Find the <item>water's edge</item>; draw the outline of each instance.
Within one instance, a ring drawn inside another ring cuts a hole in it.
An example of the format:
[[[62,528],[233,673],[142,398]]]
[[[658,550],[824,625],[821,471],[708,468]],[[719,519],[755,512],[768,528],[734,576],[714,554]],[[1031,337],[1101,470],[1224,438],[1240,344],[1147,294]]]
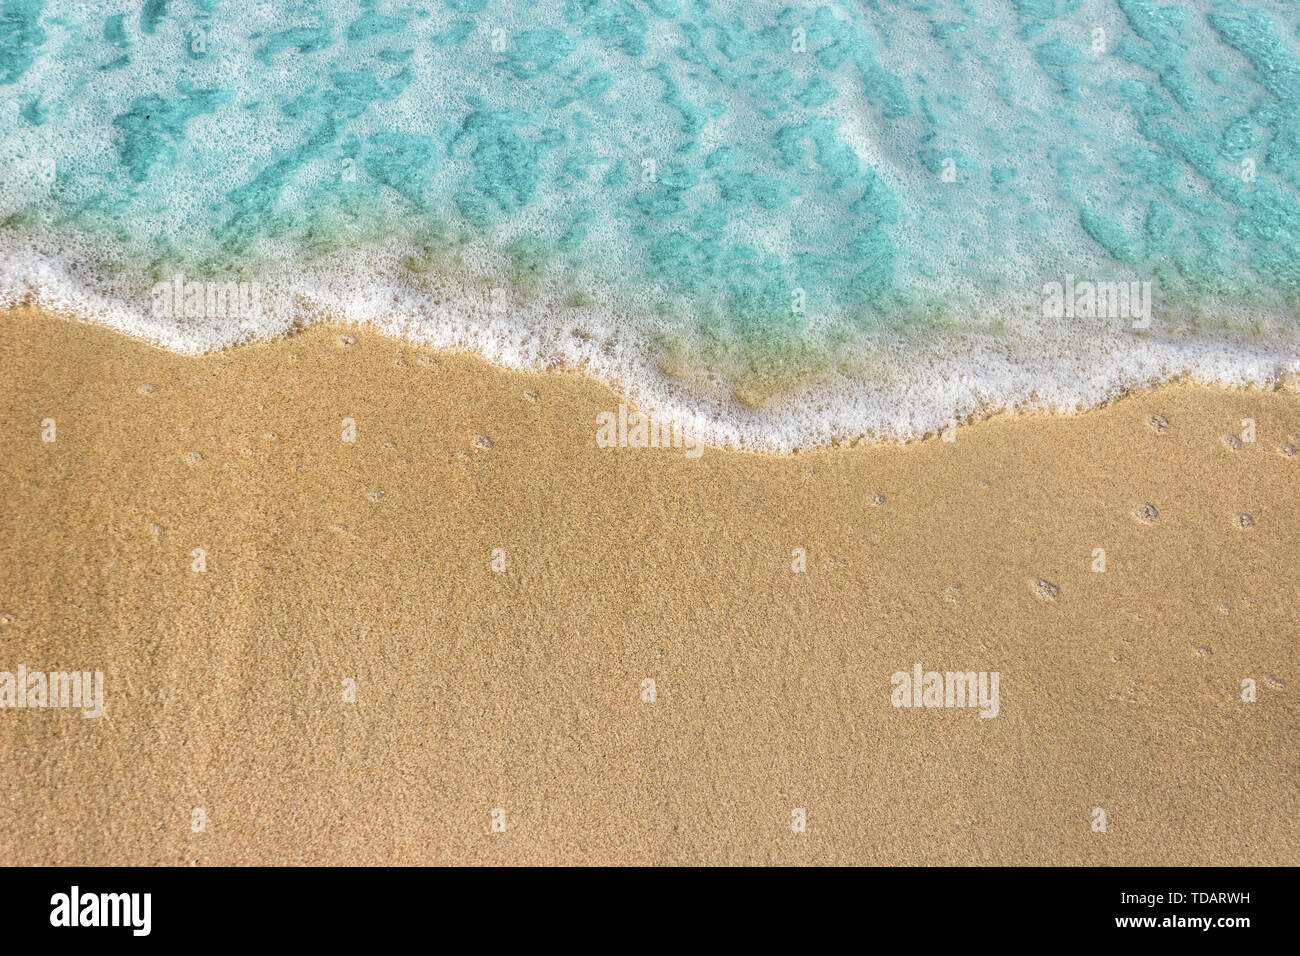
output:
[[[31,308],[71,320],[106,327],[172,353],[198,356],[284,338],[318,323],[365,328],[398,341],[447,353],[474,355],[500,368],[536,372],[559,370],[585,375],[660,420],[685,424],[711,447],[779,453],[862,442],[905,442],[934,436],[956,427],[1004,413],[1040,412],[1077,413],[1100,407],[1128,394],[1185,379],[1205,386],[1300,389],[1300,355],[1286,348],[1223,334],[1215,338],[1131,334],[1123,330],[1085,340],[1075,332],[1056,334],[1044,327],[952,330],[903,343],[881,340],[858,344],[851,361],[845,358],[814,382],[783,392],[756,407],[741,400],[722,381],[686,381],[660,368],[654,342],[632,340],[625,324],[602,327],[598,316],[562,320],[538,312],[488,309],[474,299],[440,303],[436,313],[422,313],[414,302],[355,310],[323,293],[271,325],[263,324],[201,347],[167,322],[66,280],[40,282],[29,267],[22,285],[0,280],[0,309]]]

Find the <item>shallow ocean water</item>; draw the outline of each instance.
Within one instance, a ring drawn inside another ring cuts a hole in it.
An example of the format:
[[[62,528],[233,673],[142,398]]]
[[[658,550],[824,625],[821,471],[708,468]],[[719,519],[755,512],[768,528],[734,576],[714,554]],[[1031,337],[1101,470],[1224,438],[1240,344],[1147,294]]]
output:
[[[1270,384],[1300,368],[1300,4],[1052,0],[800,4],[695,0],[362,2],[155,0],[138,3],[0,0],[0,301],[38,300],[186,352],[219,349],[326,317],[368,321],[387,332],[525,367],[578,365],[670,417],[692,418],[715,441],[784,449],[861,435],[906,439],[1006,407],[1086,408],[1127,389],[1187,373],[1209,382]]]

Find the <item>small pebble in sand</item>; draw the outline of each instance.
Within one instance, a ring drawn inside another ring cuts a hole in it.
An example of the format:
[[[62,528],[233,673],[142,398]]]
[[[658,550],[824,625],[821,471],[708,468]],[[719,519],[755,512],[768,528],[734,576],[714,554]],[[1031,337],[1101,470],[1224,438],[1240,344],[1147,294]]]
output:
[[[1158,517],[1158,512],[1154,505],[1149,503],[1145,503],[1136,509],[1135,513],[1138,519],[1146,523],[1153,523]]]
[[[186,453],[185,458],[186,462],[191,465],[196,465],[202,461],[202,456],[197,451],[191,451]]]
[[[1240,450],[1243,446],[1241,439],[1237,436],[1233,434],[1227,434],[1223,436],[1223,442],[1231,448],[1235,450]]]
[[[1238,526],[1243,529],[1247,529],[1253,527],[1255,523],[1254,519],[1250,514],[1242,512],[1236,516],[1236,522]]]
[[[269,431],[264,434],[264,439],[270,441],[275,441],[278,437],[277,433],[273,431]]]
[[[347,334],[338,336],[337,343],[340,347],[345,348],[353,346],[356,342],[355,336]]]
[[[0,613],[0,625],[8,625],[13,623],[16,619],[14,615],[10,613]]]
[[[439,364],[436,358],[430,355],[424,354],[419,356],[418,361],[421,365],[428,367],[436,366]]]
[[[535,403],[539,400],[540,396],[538,390],[529,390],[524,392],[524,398],[530,402]]]
[[[1157,432],[1165,432],[1169,427],[1169,421],[1163,415],[1157,414],[1152,414],[1148,421],[1150,426]]]
[[[1212,656],[1213,652],[1212,649],[1206,646],[1201,646],[1196,651],[1197,656]]]
[[[870,504],[877,506],[882,505],[885,501],[885,495],[877,492],[871,495],[870,500]]]
[[[164,532],[165,528],[160,524],[155,522],[149,524],[148,529],[153,536],[159,536]]]
[[[1037,579],[1034,583],[1034,591],[1040,597],[1048,599],[1056,599],[1060,593],[1059,587],[1052,583],[1044,579]]]
[[[1288,457],[1294,457],[1297,453],[1296,445],[1289,443],[1285,443],[1279,449],[1279,453]]]
[[[140,394],[147,395],[151,394],[156,391],[156,387],[152,384],[144,384],[139,387],[138,391]]]
[[[389,441],[384,443],[383,448],[387,450],[391,450],[396,448],[395,442]]]
[[[947,589],[944,596],[946,600],[952,603],[959,603],[962,599],[961,584],[952,584]]]
[[[478,435],[475,439],[474,443],[477,448],[484,449],[490,449],[493,447],[493,443],[491,439],[484,435]]]
[[[1264,678],[1265,684],[1272,689],[1277,690],[1285,688],[1285,682],[1279,678],[1273,675],[1269,675]]]
[[[381,490],[374,490],[369,493],[370,499],[377,502],[385,496],[385,492]]]

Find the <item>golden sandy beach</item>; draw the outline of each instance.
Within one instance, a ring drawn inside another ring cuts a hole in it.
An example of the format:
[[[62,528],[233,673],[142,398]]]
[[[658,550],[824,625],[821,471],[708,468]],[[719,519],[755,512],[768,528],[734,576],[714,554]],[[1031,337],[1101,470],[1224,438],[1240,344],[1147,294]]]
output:
[[[169,353],[101,328],[20,310],[2,318],[0,419],[0,669],[103,671],[103,717],[68,709],[0,708],[0,864],[530,863],[1293,864],[1300,862],[1300,453],[1300,394],[1173,384],[1080,415],[1006,415],[957,429],[955,440],[847,447],[793,455],[596,448],[595,419],[621,399],[574,372],[508,373],[470,357],[430,353],[357,328],[315,326],[288,339],[195,359]],[[891,675],[923,670],[998,672],[999,709],[893,707]]]

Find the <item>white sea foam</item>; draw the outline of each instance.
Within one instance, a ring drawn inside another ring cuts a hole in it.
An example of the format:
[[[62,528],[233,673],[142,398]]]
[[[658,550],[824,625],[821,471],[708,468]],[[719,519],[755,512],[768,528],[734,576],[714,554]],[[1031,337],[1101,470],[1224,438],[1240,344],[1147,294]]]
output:
[[[654,325],[599,306],[561,308],[514,300],[506,289],[440,275],[379,282],[375,276],[394,275],[398,253],[377,249],[349,252],[306,268],[269,270],[255,279],[262,291],[259,315],[159,315],[145,283],[107,280],[76,255],[33,244],[0,249],[0,306],[36,305],[96,322],[179,353],[200,354],[285,336],[311,323],[334,320],[367,325],[386,335],[436,349],[472,352],[506,368],[539,371],[561,368],[580,370],[665,420],[691,424],[709,445],[781,452],[852,440],[910,440],[934,434],[952,425],[1012,410],[1078,411],[1098,406],[1125,392],[1186,376],[1207,384],[1272,387],[1300,370],[1300,341],[1282,326],[1262,336],[1221,327],[1212,332],[1165,328],[1158,317],[1149,331],[1136,332],[1124,321],[1042,319],[1023,303],[1007,303],[965,316],[956,328],[866,332],[842,348],[812,382],[782,393],[756,408],[734,398],[725,372],[705,368],[684,379],[661,372],[664,356]]]

